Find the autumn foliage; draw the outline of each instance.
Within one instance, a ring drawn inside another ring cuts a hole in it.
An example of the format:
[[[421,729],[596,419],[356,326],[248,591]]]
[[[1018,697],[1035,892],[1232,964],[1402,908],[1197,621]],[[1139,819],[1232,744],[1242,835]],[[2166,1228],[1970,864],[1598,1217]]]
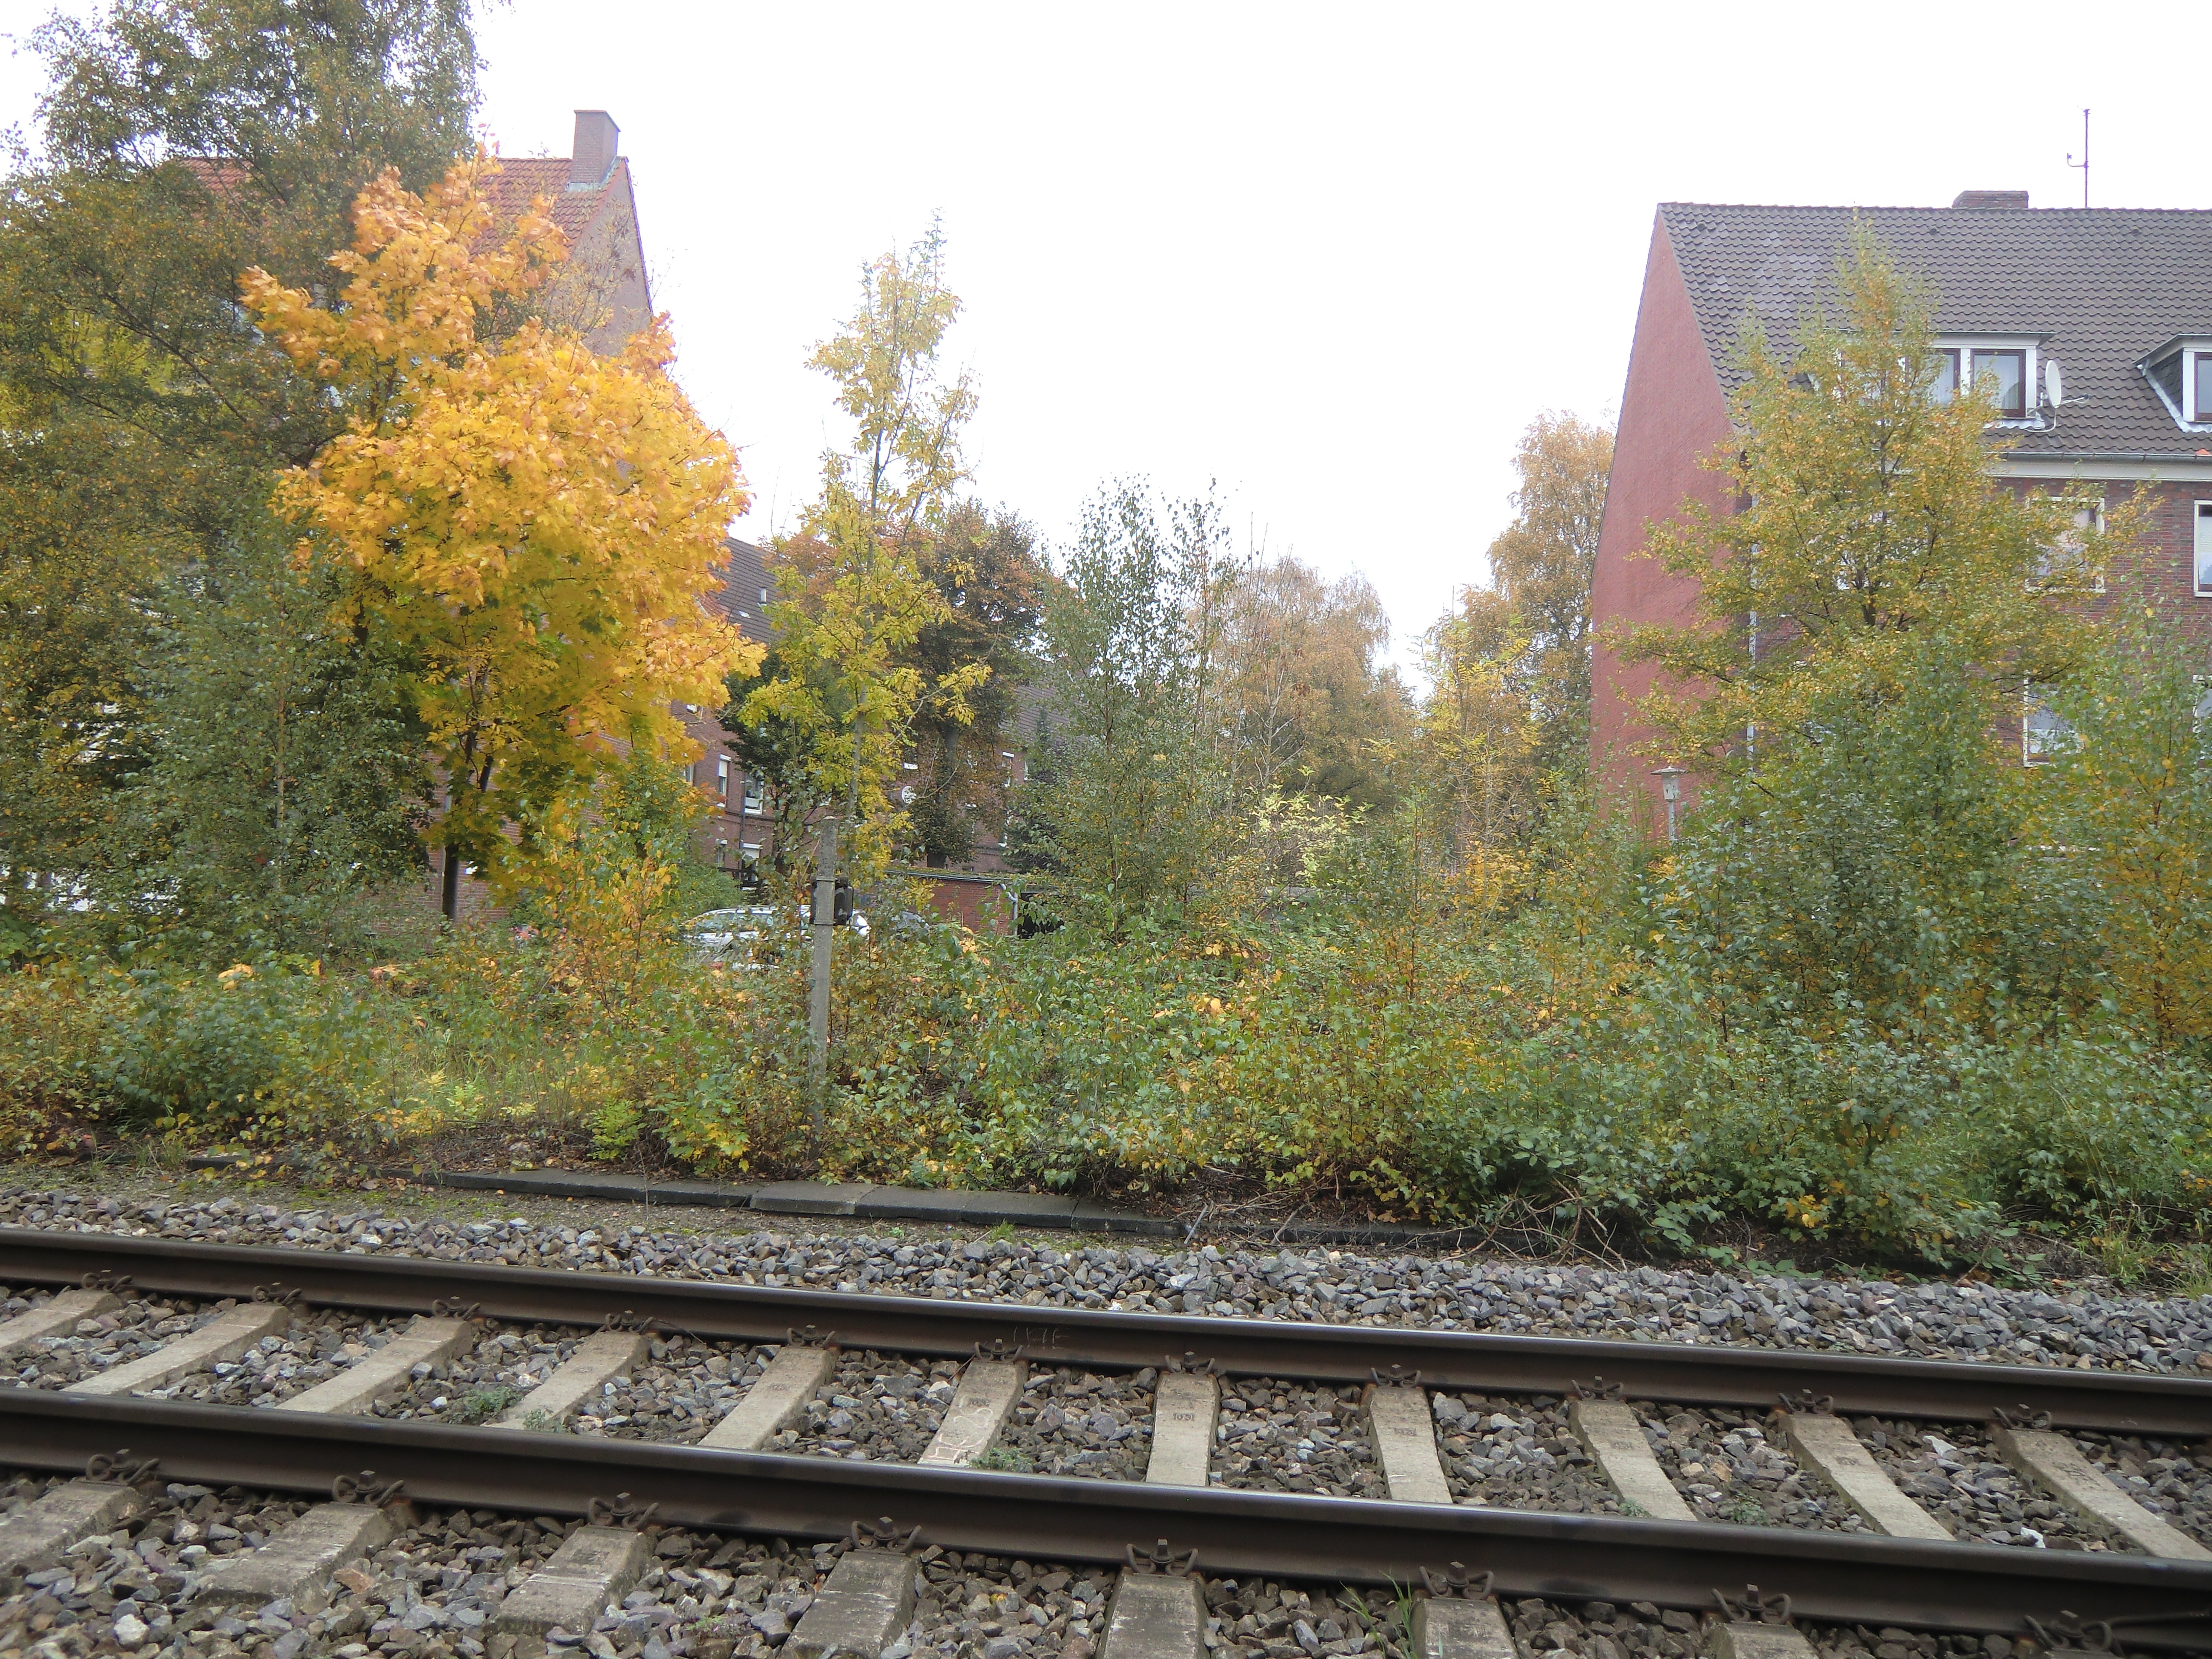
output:
[[[335,562],[346,575],[341,620],[357,634],[385,637],[413,659],[410,688],[450,799],[435,835],[505,887],[521,878],[551,817],[619,743],[688,757],[672,701],[719,702],[724,676],[757,660],[757,651],[705,605],[726,526],[748,501],[734,458],[666,373],[672,352],[665,319],[657,319],[610,357],[526,313],[530,299],[566,255],[561,233],[536,204],[510,226],[495,225],[483,188],[498,162],[478,157],[418,198],[386,173],[360,196],[353,244],[330,259],[338,279],[327,299],[250,271],[244,291],[257,324],[346,411],[346,430],[278,483],[277,503],[307,528],[295,558]]]

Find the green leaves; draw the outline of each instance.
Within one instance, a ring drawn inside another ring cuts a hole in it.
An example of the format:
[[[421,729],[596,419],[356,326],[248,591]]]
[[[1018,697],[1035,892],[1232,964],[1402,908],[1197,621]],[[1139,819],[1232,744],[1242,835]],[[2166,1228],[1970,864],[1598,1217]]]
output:
[[[345,240],[355,192],[387,164],[419,185],[469,148],[477,65],[465,7],[457,0],[363,0],[306,9],[276,0],[116,0],[81,17],[58,17],[33,37],[50,77],[41,107],[46,148],[14,165],[0,214],[0,812],[6,908],[35,916],[47,877],[68,887],[106,872],[142,896],[165,884],[148,878],[145,804],[118,802],[179,722],[178,649],[186,635],[205,637],[175,585],[232,576],[241,551],[259,549],[273,529],[266,507],[274,472],[309,459],[343,422],[308,377],[293,373],[236,310],[240,274],[258,264],[302,287],[328,282],[327,254]],[[236,807],[257,826],[164,823],[184,840],[223,843],[231,870],[294,812],[272,788]],[[298,665],[289,646],[266,661],[204,661],[203,698]],[[374,699],[389,663],[363,661],[356,686],[337,686],[339,647],[326,643],[319,671],[331,697],[359,707]],[[331,836],[323,862],[343,866],[386,828],[351,817]],[[224,641],[233,651],[250,647],[264,616],[244,615]],[[367,776],[391,776],[373,740],[356,758]],[[250,880],[242,908],[266,914],[270,882]],[[241,727],[252,728],[267,700],[253,696]],[[240,760],[258,761],[242,729]],[[409,810],[400,783],[391,810]]]
[[[1054,904],[1121,927],[1143,914],[1188,905],[1206,874],[1209,856],[1223,854],[1218,830],[1230,812],[1218,678],[1224,604],[1234,573],[1218,509],[1206,500],[1170,505],[1164,524],[1147,488],[1116,483],[1088,503],[1076,541],[1061,555],[1062,580],[1047,605],[1048,683],[1054,715],[1047,783],[1025,805],[1032,853],[1065,884]]]

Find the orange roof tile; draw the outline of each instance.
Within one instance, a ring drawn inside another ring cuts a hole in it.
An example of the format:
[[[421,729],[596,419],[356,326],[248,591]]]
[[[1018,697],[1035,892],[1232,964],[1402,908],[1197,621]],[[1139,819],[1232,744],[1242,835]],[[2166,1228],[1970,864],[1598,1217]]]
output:
[[[568,185],[572,161],[567,157],[499,158],[501,171],[488,181],[486,192],[496,218],[502,222],[512,222],[536,197],[547,198],[550,216],[572,241],[592,222],[619,181],[626,184],[627,159],[617,160],[606,179],[598,185],[571,191]]]

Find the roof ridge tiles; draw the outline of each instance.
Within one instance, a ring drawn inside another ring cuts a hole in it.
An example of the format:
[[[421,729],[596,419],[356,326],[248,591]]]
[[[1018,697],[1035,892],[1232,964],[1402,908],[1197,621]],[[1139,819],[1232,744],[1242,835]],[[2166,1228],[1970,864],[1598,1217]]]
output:
[[[2193,208],[2121,206],[2089,207],[2063,206],[2016,208],[1962,208],[1944,204],[1878,204],[1717,202],[1670,199],[1658,202],[1659,208],[1723,211],[1929,214],[1970,216],[1994,221],[2016,216],[2042,217],[2140,215],[2179,217],[2212,217],[2212,207]]]

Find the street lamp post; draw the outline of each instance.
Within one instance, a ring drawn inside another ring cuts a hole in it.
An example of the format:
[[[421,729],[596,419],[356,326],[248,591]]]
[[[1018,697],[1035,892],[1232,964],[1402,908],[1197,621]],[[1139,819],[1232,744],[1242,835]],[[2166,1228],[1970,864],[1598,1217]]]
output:
[[[1671,763],[1654,770],[1653,775],[1661,780],[1662,798],[1666,805],[1667,835],[1669,843],[1676,842],[1678,831],[1678,805],[1680,797],[1680,778],[1686,775],[1686,769]]]

